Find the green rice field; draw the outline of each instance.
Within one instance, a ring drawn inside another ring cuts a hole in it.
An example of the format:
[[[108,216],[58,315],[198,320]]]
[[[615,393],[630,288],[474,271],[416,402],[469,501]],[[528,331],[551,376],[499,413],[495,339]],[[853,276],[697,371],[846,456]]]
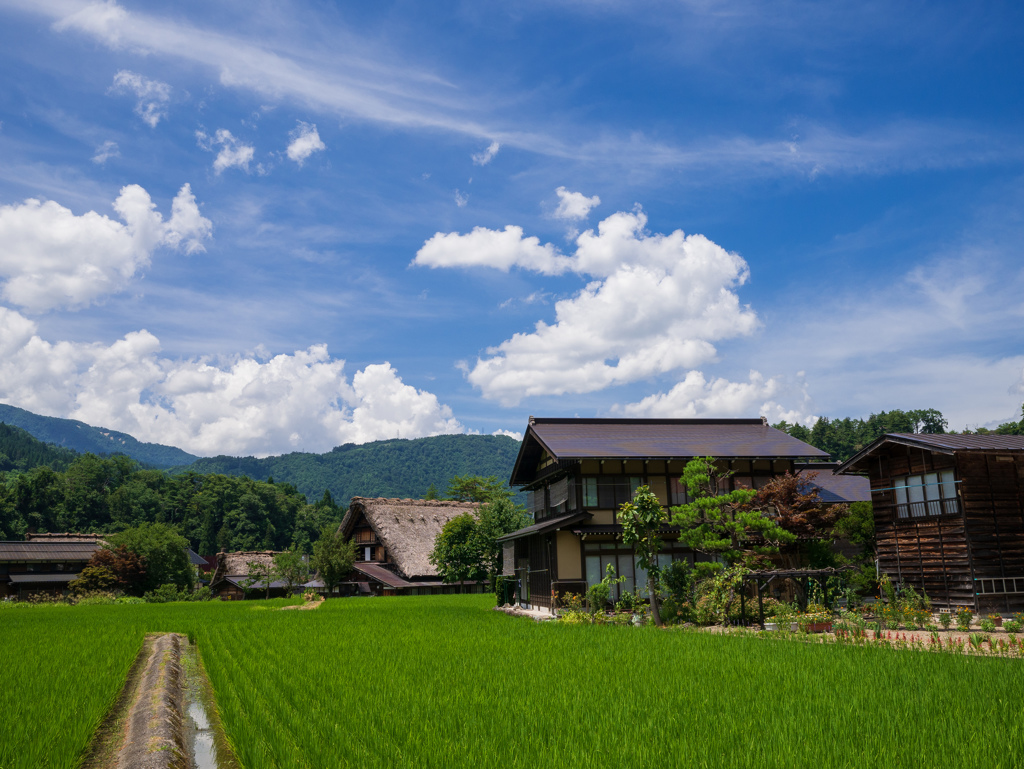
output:
[[[756,638],[613,626],[540,624],[492,612],[493,596],[335,599],[314,611],[275,611],[282,601],[115,606],[0,608],[0,769],[75,767],[91,734],[115,698],[146,632],[183,631],[197,641],[228,736],[246,769],[270,767],[727,767],[1016,767],[1024,763],[1024,661],[1012,659],[967,657],[879,648],[808,644]]]

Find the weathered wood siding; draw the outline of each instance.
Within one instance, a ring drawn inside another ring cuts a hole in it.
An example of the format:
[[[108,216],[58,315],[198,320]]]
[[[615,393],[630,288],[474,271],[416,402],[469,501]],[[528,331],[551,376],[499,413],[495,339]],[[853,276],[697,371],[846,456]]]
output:
[[[894,478],[955,468],[954,457],[893,444],[870,460],[872,494],[876,533],[879,570],[896,582],[902,582],[925,592],[939,606],[974,605],[974,592],[967,536],[962,514],[914,518],[900,518],[897,513]]]
[[[958,454],[958,472],[963,480],[961,491],[970,545],[979,611],[1024,611],[1024,458],[1019,454],[1004,454],[997,452],[964,452]]]
[[[926,592],[937,607],[968,606],[977,611],[1024,611],[1024,458],[1019,454],[1002,454],[997,451],[958,451],[955,456],[902,445],[890,445],[866,460],[866,468],[870,472],[880,572]],[[948,514],[900,518],[897,513],[894,479],[903,476],[936,472],[950,468],[955,472],[959,510]],[[979,580],[1000,580],[981,584]]]

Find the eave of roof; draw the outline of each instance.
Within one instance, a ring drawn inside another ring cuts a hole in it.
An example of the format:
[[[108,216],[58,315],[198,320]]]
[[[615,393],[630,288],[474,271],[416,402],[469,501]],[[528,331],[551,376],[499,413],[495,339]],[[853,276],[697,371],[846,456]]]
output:
[[[888,443],[919,448],[948,455],[964,452],[978,451],[1015,453],[1024,452],[1024,436],[987,435],[922,434],[892,433],[881,436],[859,452],[841,464],[834,471],[835,475],[862,472],[854,469],[856,464],[873,453],[882,445]]]
[[[590,519],[592,515],[585,513],[572,513],[547,519],[510,533],[496,539],[497,542],[505,542],[536,534],[540,534],[559,529],[569,525]]]
[[[57,583],[62,582],[66,583],[78,578],[79,574],[68,573],[50,574],[28,573],[19,573],[15,574],[9,574],[8,577],[11,583],[20,584],[51,583]]]

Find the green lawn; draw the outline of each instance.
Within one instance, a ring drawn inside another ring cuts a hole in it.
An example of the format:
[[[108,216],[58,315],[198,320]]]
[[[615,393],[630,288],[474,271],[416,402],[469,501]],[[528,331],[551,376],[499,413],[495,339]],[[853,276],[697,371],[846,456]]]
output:
[[[116,694],[145,631],[186,631],[198,642],[228,734],[245,767],[597,767],[669,766],[726,767],[1009,767],[1024,764],[1024,668],[1019,660],[974,658],[873,648],[828,646],[626,627],[537,624],[492,612],[489,595],[331,600],[317,611],[268,611],[269,602],[1,609],[0,768],[73,767],[90,733]]]

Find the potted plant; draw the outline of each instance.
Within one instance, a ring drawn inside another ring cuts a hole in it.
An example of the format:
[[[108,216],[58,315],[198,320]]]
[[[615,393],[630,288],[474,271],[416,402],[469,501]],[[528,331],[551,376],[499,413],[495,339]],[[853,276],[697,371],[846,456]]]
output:
[[[809,604],[805,613],[798,618],[798,623],[803,632],[830,632],[832,629],[832,624],[833,616],[831,611],[818,604]]]
[[[994,627],[1002,627],[1003,622],[1003,618],[1000,614],[994,613],[990,613],[987,618],[993,623]]]

